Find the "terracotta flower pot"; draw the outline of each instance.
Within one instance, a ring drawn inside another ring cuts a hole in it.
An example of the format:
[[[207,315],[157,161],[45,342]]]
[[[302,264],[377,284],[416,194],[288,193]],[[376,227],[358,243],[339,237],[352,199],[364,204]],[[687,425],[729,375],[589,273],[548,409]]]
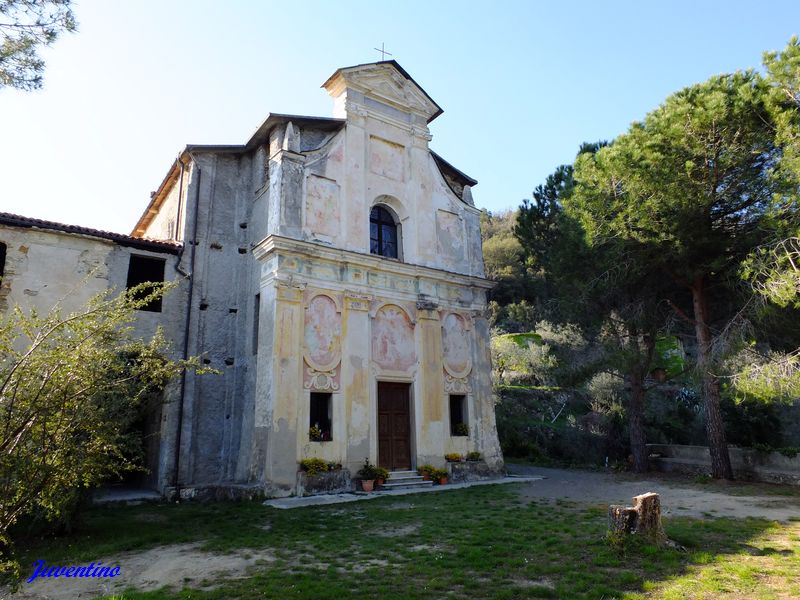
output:
[[[374,488],[374,480],[361,480],[361,484],[363,492],[372,492]]]
[[[430,480],[430,474],[426,472],[425,471],[422,475],[423,480]]]
[[[448,482],[448,477],[441,477],[438,482],[440,486],[441,485],[446,485]]]
[[[380,486],[385,484],[385,480],[381,478],[379,478],[375,480],[375,485]]]

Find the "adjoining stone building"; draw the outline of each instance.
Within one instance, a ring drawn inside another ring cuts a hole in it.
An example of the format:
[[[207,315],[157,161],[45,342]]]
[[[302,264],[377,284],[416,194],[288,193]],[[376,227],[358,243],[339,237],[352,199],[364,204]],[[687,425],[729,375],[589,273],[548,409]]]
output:
[[[484,278],[478,213],[470,191],[476,182],[430,150],[428,124],[443,111],[394,60],[339,69],[322,85],[334,99],[334,118],[270,114],[246,144],[231,146],[188,145],[175,161],[129,237],[9,216],[0,217],[0,241],[6,245],[6,273],[0,291],[0,301],[43,304],[59,295],[42,293],[45,280],[76,281],[93,265],[103,267],[84,294],[111,285],[123,287],[138,270],[160,264],[164,278],[179,281],[179,288],[164,300],[162,311],[142,314],[142,332],[162,321],[178,354],[199,355],[221,375],[188,376],[168,390],[166,403],[153,421],[159,443],[151,448],[151,485],[161,491],[246,486],[281,496],[297,492],[297,461],[308,456],[340,463],[354,474],[366,459],[396,471],[427,463],[443,466],[445,453],[479,451],[491,471],[501,471],[502,461],[494,418],[486,302],[491,283]],[[67,248],[57,275],[47,257],[59,254]],[[37,260],[28,249],[43,246]]]

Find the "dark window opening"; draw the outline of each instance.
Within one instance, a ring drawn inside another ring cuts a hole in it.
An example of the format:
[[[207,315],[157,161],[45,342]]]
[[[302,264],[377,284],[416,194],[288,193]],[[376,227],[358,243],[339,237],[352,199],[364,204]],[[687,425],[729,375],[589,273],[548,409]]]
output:
[[[310,410],[309,437],[311,441],[328,441],[332,440],[332,393],[316,393],[312,392],[310,395]]]
[[[466,404],[466,395],[449,395],[450,413],[450,427],[452,436],[467,436],[469,432]]]
[[[154,258],[135,255],[131,255],[129,265],[126,287],[130,289],[144,283],[159,284],[164,282],[165,263],[165,259]],[[162,308],[162,298],[158,297],[139,309],[154,312],[161,312]],[[135,298],[140,299],[146,297],[152,292],[153,287],[147,287],[137,291]]]
[[[6,253],[7,247],[5,243],[0,243],[0,278],[2,278],[4,274],[6,259]]]
[[[259,334],[260,306],[260,293],[255,295],[254,311],[253,316],[252,348],[252,354],[254,355],[258,353]]]
[[[389,211],[379,205],[372,208],[370,215],[370,253],[392,258],[398,258],[398,227]]]

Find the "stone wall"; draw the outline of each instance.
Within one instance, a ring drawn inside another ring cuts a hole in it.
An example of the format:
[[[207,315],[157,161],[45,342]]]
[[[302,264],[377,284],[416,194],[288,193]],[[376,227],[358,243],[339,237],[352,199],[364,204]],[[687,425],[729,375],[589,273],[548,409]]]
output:
[[[747,448],[730,447],[729,451],[734,474],[737,479],[796,485],[800,485],[800,456],[788,457],[778,452],[764,452]],[[648,445],[651,464],[655,469],[665,472],[677,472],[698,475],[711,475],[711,462],[708,448],[703,446],[659,445]]]

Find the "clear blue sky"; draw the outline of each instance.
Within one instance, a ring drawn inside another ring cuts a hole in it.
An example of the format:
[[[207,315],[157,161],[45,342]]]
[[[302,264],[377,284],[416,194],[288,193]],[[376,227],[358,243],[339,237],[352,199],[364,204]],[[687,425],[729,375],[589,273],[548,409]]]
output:
[[[46,52],[45,88],[35,93],[0,90],[0,210],[128,233],[179,150],[187,143],[244,143],[268,112],[331,116],[332,102],[320,86],[336,68],[380,59],[373,48],[382,44],[446,112],[431,124],[433,149],[480,182],[473,192],[477,205],[495,211],[516,205],[559,164],[572,161],[580,142],[613,138],[676,90],[719,73],[760,66],[762,51],[781,48],[800,27],[800,2],[795,1],[586,2],[481,1],[326,2],[184,1],[135,1],[81,0],[75,7],[80,31],[62,38]]]

